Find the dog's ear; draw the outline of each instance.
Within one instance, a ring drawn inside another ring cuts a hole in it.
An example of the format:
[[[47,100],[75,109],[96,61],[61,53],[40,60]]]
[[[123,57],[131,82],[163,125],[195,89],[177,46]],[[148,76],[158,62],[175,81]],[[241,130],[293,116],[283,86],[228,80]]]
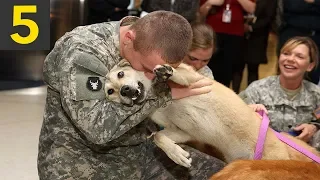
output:
[[[132,65],[125,59],[121,60],[118,64],[119,67],[123,67],[130,66]]]

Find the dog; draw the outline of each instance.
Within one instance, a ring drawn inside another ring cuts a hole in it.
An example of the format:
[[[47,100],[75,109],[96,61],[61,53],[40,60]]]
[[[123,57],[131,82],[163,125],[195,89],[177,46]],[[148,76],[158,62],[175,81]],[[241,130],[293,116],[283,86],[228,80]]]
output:
[[[256,144],[260,126],[261,119],[234,91],[212,79],[211,92],[204,94],[189,97],[178,100],[173,100],[165,106],[158,109],[149,116],[152,120],[165,128],[154,135],[154,142],[160,148],[176,163],[186,167],[190,167],[192,160],[189,153],[182,149],[178,144],[190,141],[196,141],[211,145],[217,149],[224,157],[226,164],[238,159],[253,159]],[[145,77],[144,73],[134,70],[127,61],[123,60],[118,64],[106,76],[105,88],[106,96],[109,100],[128,105],[143,103],[153,85],[152,81]],[[293,149],[279,140],[270,128],[267,132],[262,159],[269,160],[292,160],[311,161],[309,158]],[[167,65],[157,66],[154,70],[158,81],[165,81],[168,79],[180,85],[187,86],[205,77],[196,72],[191,66],[182,63],[175,69]],[[288,135],[287,137],[315,154],[319,156],[317,151],[306,143]]]
[[[312,162],[308,162],[292,160],[235,160],[226,166],[221,170],[212,176],[209,180],[271,180],[319,180],[320,169],[320,165]]]

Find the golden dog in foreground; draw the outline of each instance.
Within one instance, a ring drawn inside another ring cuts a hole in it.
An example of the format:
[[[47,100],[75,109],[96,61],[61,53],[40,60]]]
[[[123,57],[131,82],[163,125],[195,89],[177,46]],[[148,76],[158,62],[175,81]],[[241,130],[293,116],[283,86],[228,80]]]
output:
[[[227,174],[233,173],[231,168],[237,168],[239,162],[246,166],[254,173],[254,167],[260,167],[264,172],[263,168],[272,174],[270,163],[277,166],[278,172],[285,172],[284,167],[298,167],[299,171],[303,171],[302,164],[316,169],[317,166],[313,164],[309,158],[293,149],[279,140],[270,128],[268,129],[262,159],[265,160],[296,160],[296,161],[244,161],[232,162],[236,160],[243,159],[253,160],[255,148],[260,127],[261,119],[240,97],[229,88],[221,84],[216,81],[212,80],[211,92],[178,100],[174,100],[165,107],[158,109],[150,115],[151,119],[158,124],[166,127],[155,134],[154,142],[176,163],[186,167],[190,167],[192,161],[189,157],[189,153],[182,149],[178,144],[193,141],[204,143],[213,146],[220,152],[223,159],[228,163],[234,162],[219,173],[227,172]],[[146,78],[143,72],[139,72],[133,69],[127,61],[121,61],[118,65],[114,67],[106,77],[105,91],[108,99],[118,102],[130,105],[137,103],[143,103],[147,97],[147,93],[152,86],[152,82]],[[170,80],[181,85],[188,86],[193,83],[204,77],[198,73],[191,67],[185,64],[181,64],[178,68],[174,69],[166,65],[156,67],[155,72],[160,80]],[[288,135],[288,138],[319,156],[319,152],[304,142]],[[110,88],[114,93],[110,94]],[[217,178],[218,174],[212,178]],[[281,167],[281,163],[286,163],[282,166]]]

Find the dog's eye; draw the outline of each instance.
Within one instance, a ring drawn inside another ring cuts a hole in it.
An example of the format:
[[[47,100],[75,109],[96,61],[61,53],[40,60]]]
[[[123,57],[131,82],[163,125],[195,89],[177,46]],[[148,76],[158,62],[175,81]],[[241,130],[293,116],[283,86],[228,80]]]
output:
[[[117,76],[119,77],[117,78],[121,78],[124,77],[124,72],[122,71],[120,71]]]
[[[114,89],[110,89],[107,91],[108,95],[110,95],[114,93]]]

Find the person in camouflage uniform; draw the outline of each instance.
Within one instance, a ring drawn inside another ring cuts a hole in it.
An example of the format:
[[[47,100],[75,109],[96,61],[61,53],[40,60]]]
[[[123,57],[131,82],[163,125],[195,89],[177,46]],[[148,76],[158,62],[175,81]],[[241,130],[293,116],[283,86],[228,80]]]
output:
[[[204,23],[194,23],[190,26],[192,27],[193,35],[192,46],[191,44],[190,49],[188,54],[184,59],[184,63],[188,64],[194,67],[197,71],[199,73],[203,75],[212,79],[214,79],[213,74],[211,70],[207,65],[209,62],[211,57],[214,52],[215,48],[215,39],[216,39],[214,30],[208,25]]]
[[[279,58],[279,64],[280,74],[276,76],[272,76],[259,80],[255,81],[251,84],[243,91],[238,94],[247,104],[261,104],[266,107],[271,123],[272,128],[277,131],[283,131],[287,132],[293,128],[297,131],[302,130],[302,133],[296,138],[299,138],[306,142],[308,142],[319,150],[320,150],[320,130],[319,132],[320,123],[313,114],[313,111],[317,109],[320,105],[320,87],[319,87],[312,83],[303,79],[306,72],[310,72],[318,64],[319,54],[317,47],[311,39],[307,37],[295,37],[288,40],[281,50],[281,54]]]
[[[134,180],[139,179],[159,179],[163,180],[170,179],[207,179],[213,174],[223,168],[224,163],[189,147],[185,147],[193,160],[193,166],[189,169],[179,166],[169,159],[149,138],[153,124],[149,121],[143,121],[150,113],[172,99],[177,99],[205,92],[199,89],[178,88],[173,85],[164,87],[160,96],[151,92],[143,105],[125,106],[118,103],[108,101],[105,96],[104,88],[105,76],[109,70],[123,58],[127,59],[135,69],[144,71],[148,77],[153,78],[152,70],[155,65],[167,63],[174,65],[180,64],[188,50],[191,40],[191,28],[187,21],[181,16],[171,12],[156,11],[140,19],[133,17],[126,17],[118,22],[108,22],[78,27],[67,33],[56,42],[55,46],[45,59],[44,66],[44,80],[48,86],[44,118],[39,138],[38,163],[38,173],[40,180],[73,180],[89,179],[98,180],[117,179],[121,180],[126,179]]]

